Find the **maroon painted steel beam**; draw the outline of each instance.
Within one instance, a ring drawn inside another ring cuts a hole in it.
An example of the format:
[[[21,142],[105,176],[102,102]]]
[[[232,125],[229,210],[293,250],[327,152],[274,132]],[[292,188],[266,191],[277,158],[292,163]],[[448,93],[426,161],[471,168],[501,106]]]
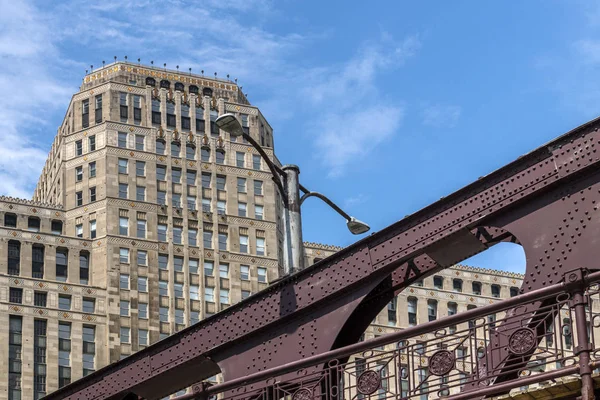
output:
[[[590,200],[596,197],[600,180],[596,147],[600,148],[597,119],[578,128],[422,210],[298,273],[283,279],[256,295],[127,358],[104,368],[49,395],[47,399],[112,399],[129,391],[152,400],[212,375],[220,369],[227,381],[245,375],[250,371],[262,370],[330,350],[346,335],[349,322],[354,319],[362,324],[369,324],[365,315],[361,320],[355,311],[402,265],[424,254],[436,263],[435,268],[444,268],[488,247],[471,232],[481,225],[504,229],[514,235],[525,249],[528,263],[523,291],[527,291],[559,282],[566,267],[579,267],[594,259],[591,244],[595,243],[598,230],[584,227],[591,207]],[[398,289],[432,273],[433,269],[406,266],[398,282]],[[570,238],[559,243],[552,236],[561,236],[561,226]],[[578,250],[565,256],[561,254],[574,248]],[[585,234],[578,242],[573,236]]]

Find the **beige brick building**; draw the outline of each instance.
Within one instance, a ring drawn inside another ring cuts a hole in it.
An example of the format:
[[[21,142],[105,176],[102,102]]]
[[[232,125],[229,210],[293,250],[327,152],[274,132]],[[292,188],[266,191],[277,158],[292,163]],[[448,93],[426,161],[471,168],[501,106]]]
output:
[[[279,213],[280,202],[268,169],[256,150],[239,138],[234,140],[214,126],[215,117],[226,112],[236,113],[248,133],[260,144],[276,165],[272,129],[258,108],[251,105],[234,82],[117,61],[86,76],[79,92],[73,96],[49,153],[31,201],[0,196],[0,355],[0,399],[36,399],[109,363],[126,356],[261,290],[280,276],[281,233]],[[435,315],[447,315],[451,302],[457,311],[507,297],[522,283],[519,275],[462,267],[447,270],[400,295],[376,320],[365,334],[367,338],[429,319],[432,298],[436,300]],[[340,248],[307,243],[306,258],[308,265],[333,253]]]

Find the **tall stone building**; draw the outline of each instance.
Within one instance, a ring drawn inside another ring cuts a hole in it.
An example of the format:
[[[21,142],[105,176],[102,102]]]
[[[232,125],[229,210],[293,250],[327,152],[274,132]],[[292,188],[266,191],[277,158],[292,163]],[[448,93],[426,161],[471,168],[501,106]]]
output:
[[[251,105],[234,82],[117,61],[86,76],[79,92],[73,96],[55,138],[31,201],[0,196],[0,378],[0,399],[38,399],[64,385],[128,355],[256,293],[280,276],[281,232],[279,216],[280,202],[269,172],[257,151],[239,137],[236,141],[215,127],[216,116],[227,112],[237,114],[243,126],[276,164],[272,129],[258,108]],[[380,314],[366,335],[371,337],[392,329],[428,320],[430,298],[440,298],[435,313],[448,313],[446,299],[454,293],[458,312],[473,303],[481,304],[509,296],[523,277],[511,274],[459,267],[445,271],[442,285],[433,277],[402,295]],[[308,264],[334,253],[338,248],[306,243]],[[462,280],[462,294],[456,294],[456,282]],[[402,311],[415,309],[414,317]],[[472,281],[480,282],[478,293]]]

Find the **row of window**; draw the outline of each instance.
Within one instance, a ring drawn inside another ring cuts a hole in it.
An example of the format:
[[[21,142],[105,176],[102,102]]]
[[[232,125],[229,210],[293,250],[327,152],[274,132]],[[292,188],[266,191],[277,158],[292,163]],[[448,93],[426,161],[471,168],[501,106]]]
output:
[[[21,242],[11,239],[8,243],[8,275],[20,275],[21,251]],[[32,245],[32,278],[44,279],[45,259],[45,247],[39,243]],[[58,247],[55,252],[55,256],[56,260],[55,264],[56,280],[66,282],[68,275],[68,255],[69,249]],[[79,283],[84,284],[89,284],[89,265],[90,255],[88,251],[80,251],[79,256]]]
[[[9,290],[9,302],[17,304],[23,304],[23,288],[10,287]],[[72,295],[60,294],[58,298],[58,306],[59,310],[72,311]],[[47,292],[43,291],[34,291],[34,301],[33,305],[36,307],[47,307]],[[94,313],[96,309],[96,303],[94,298],[88,298],[84,297],[82,301],[82,311],[85,313]]]
[[[463,292],[463,281],[457,277],[452,280],[452,287],[453,291],[458,292]],[[440,290],[444,290],[444,278],[437,275],[433,277],[433,283],[435,288]],[[471,289],[473,294],[478,295],[482,295],[482,283],[477,281],[473,281]],[[492,297],[501,298],[501,286],[496,284],[491,284],[491,293]],[[515,287],[510,287],[510,297],[518,296],[519,288]]]
[[[41,225],[41,221],[39,217],[29,216],[27,220],[27,230],[34,232],[40,232]],[[12,213],[4,213],[4,226],[11,228],[17,228],[17,223],[18,219],[16,214]],[[62,234],[63,225],[62,221],[56,220],[51,220],[51,233],[58,235]]]
[[[254,250],[256,255],[262,256],[266,254],[266,241],[264,237],[256,237]],[[229,236],[228,233],[219,232],[217,235],[218,241],[218,250],[227,251],[229,250],[228,240]],[[249,240],[249,236],[240,234],[239,237],[239,252],[247,254],[250,253]],[[172,229],[172,243],[177,244],[183,244],[183,228],[175,226]],[[157,240],[165,242],[169,241],[167,234],[168,225],[164,224],[157,224]],[[213,249],[213,232],[208,230],[203,230],[203,247],[206,249]],[[188,234],[187,244],[191,246],[197,246],[198,244],[197,238],[198,230],[189,228],[187,228]]]

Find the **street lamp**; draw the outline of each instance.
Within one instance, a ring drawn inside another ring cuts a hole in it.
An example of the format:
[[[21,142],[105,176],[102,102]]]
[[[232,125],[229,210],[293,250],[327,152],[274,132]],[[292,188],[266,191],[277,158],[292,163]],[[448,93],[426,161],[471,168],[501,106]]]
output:
[[[367,232],[370,228],[367,224],[349,215],[327,197],[320,193],[310,191],[299,183],[299,167],[295,165],[285,165],[280,168],[272,162],[262,148],[249,134],[245,133],[238,119],[230,112],[217,118],[215,123],[218,128],[227,132],[233,137],[241,136],[245,139],[257,150],[268,166],[273,176],[273,180],[282,197],[284,206],[282,219],[284,227],[283,257],[285,274],[289,274],[304,267],[304,250],[302,238],[301,215],[300,206],[309,197],[316,197],[322,200],[346,219],[349,231],[353,234],[361,234]],[[301,190],[304,194],[300,197]]]

